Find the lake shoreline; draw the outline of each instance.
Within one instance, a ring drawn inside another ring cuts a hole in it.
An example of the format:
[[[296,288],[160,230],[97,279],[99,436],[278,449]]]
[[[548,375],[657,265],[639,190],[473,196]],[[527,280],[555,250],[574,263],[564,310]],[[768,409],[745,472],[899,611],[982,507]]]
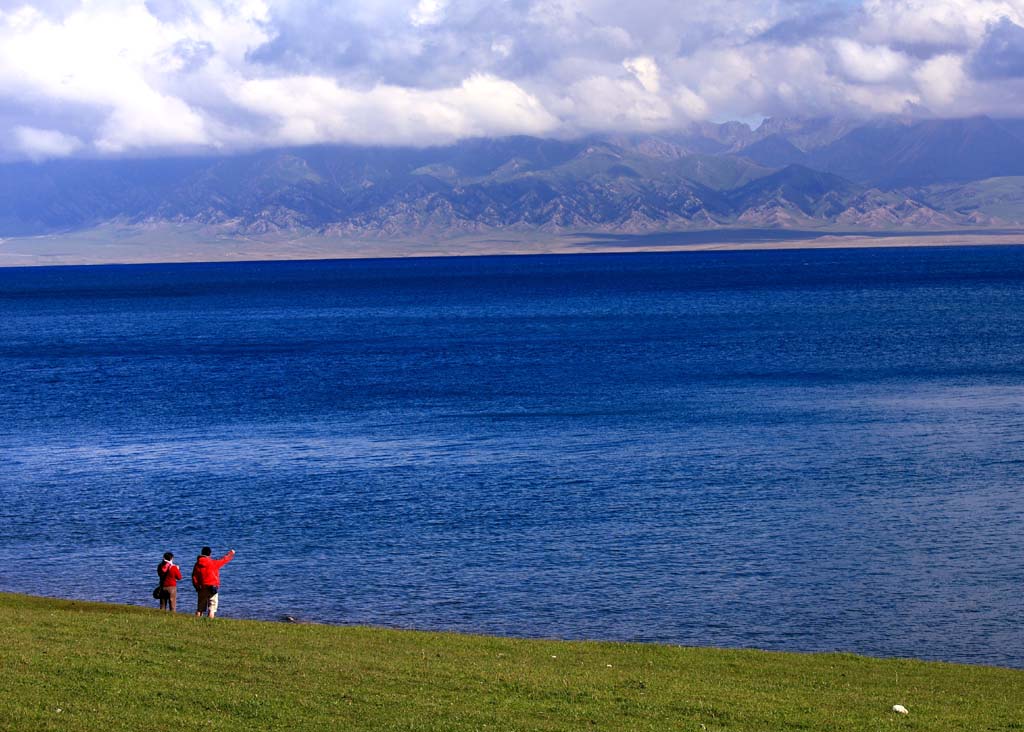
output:
[[[838,648],[813,650],[794,648],[762,647],[754,645],[723,645],[675,642],[658,640],[633,640],[604,637],[568,637],[492,632],[484,630],[457,629],[363,621],[331,621],[320,619],[308,619],[287,614],[241,615],[234,611],[219,612],[214,622],[220,621],[340,629],[359,629],[389,633],[429,634],[525,643],[586,644],[689,649],[693,650],[804,656],[810,657],[839,655],[880,662],[910,662],[976,668],[1005,670],[1024,673],[1024,667],[986,662],[961,661],[914,655],[877,655],[861,651]],[[157,601],[137,603],[40,594],[0,589],[0,607],[6,598],[22,599],[31,602],[51,602],[62,605],[100,606],[114,612],[154,611],[161,615],[176,618],[194,618],[194,595],[178,595],[178,611],[173,614],[159,609]],[[240,591],[231,591],[232,600],[239,601]],[[205,622],[212,622],[207,618],[200,618]]]
[[[1024,230],[862,231],[733,229],[621,234],[586,232],[560,234],[511,232],[482,235],[425,236],[421,240],[399,239],[341,238],[307,234],[254,237],[220,236],[189,228],[125,229],[102,227],[84,232],[0,239],[0,268],[23,267],[193,263],[296,261],[507,256],[681,252],[989,246],[1018,245],[1024,243]]]
[[[948,660],[907,655],[874,655],[862,652],[839,649],[809,650],[740,646],[675,643],[666,641],[624,640],[600,637],[566,637],[535,635],[520,635],[468,630],[459,630],[357,621],[345,622],[331,622],[284,615],[270,617],[237,615],[230,612],[219,612],[213,621],[206,617],[194,618],[193,602],[187,594],[183,605],[180,595],[178,610],[174,613],[159,609],[156,599],[152,604],[97,600],[9,591],[0,589],[0,607],[12,602],[26,602],[32,604],[51,604],[60,609],[73,609],[79,606],[94,610],[98,609],[112,612],[152,612],[161,617],[195,620],[204,623],[249,623],[338,630],[357,630],[416,635],[434,635],[517,643],[620,646],[644,648],[678,649],[710,652],[766,654],[776,656],[818,657],[825,656],[840,656],[856,658],[869,662],[908,662],[921,664],[996,670],[1024,673],[1024,668],[993,663]],[[237,591],[231,593],[234,599],[239,599]]]

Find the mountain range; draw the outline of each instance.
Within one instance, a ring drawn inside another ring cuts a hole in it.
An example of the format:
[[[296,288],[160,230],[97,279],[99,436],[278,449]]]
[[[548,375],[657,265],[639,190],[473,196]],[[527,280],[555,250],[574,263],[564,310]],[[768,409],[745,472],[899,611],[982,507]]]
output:
[[[858,122],[834,119],[768,119],[755,128],[739,122],[697,124],[672,133],[591,136],[570,141],[521,137],[467,140],[450,146],[426,148],[369,148],[326,146],[264,150],[233,155],[124,159],[70,159],[0,164],[0,238],[80,231],[99,226],[198,225],[226,235],[248,236],[293,231],[348,237],[399,237],[493,231],[604,232],[634,233],[737,227],[797,229],[838,227],[852,231],[1010,227],[1024,225],[1024,120],[977,117],[967,119],[887,119]]]

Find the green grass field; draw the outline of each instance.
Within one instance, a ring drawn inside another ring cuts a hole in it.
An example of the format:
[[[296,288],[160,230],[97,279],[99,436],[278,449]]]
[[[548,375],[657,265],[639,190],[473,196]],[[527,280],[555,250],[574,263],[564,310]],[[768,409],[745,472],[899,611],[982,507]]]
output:
[[[792,654],[615,643],[536,641],[378,629],[193,618],[138,608],[0,594],[0,730],[162,731],[215,730],[407,730],[411,732],[474,730],[1024,730],[1024,671],[900,660],[877,660],[845,654]],[[906,716],[890,711],[895,703],[910,709]]]

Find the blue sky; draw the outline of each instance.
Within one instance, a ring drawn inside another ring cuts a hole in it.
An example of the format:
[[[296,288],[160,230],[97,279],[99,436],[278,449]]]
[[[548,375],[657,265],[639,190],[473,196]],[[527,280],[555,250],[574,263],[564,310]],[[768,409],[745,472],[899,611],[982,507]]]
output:
[[[30,0],[0,3],[0,156],[35,160],[72,155],[127,155],[333,142],[361,144],[436,145],[467,137],[524,134],[565,137],[587,133],[672,130],[695,122],[797,115],[877,116],[928,110],[941,116],[1024,114],[1024,0],[869,0],[831,3],[800,0],[723,0],[695,3],[662,0],[419,0],[370,2],[322,2],[307,0]]]

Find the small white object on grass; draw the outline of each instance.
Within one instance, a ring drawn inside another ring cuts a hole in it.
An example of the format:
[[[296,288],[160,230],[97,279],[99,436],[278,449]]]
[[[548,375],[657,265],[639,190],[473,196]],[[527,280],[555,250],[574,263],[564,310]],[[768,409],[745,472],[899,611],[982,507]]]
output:
[[[896,713],[903,714],[909,714],[907,708],[902,705],[897,704],[892,707],[892,711]]]

